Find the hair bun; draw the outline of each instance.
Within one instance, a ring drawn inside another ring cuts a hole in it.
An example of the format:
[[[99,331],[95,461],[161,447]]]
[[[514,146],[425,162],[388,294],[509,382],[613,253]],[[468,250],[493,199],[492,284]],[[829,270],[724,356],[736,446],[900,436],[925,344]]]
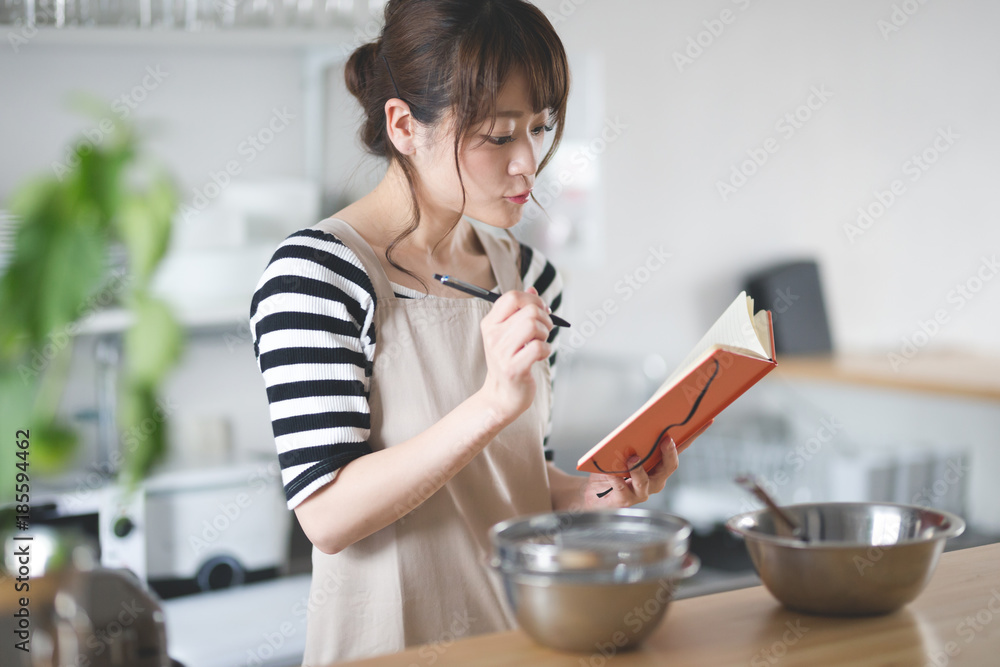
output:
[[[381,42],[377,41],[362,45],[355,50],[350,57],[345,67],[345,80],[348,91],[357,98],[364,108],[366,105],[369,89],[372,81]]]

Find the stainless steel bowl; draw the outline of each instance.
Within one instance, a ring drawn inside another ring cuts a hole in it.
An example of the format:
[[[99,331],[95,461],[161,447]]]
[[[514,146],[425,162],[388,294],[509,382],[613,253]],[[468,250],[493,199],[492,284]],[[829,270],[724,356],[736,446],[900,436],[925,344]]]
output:
[[[640,509],[575,513],[563,512],[535,515],[496,524],[490,532],[495,554],[493,564],[503,579],[507,601],[520,626],[539,643],[553,648],[573,651],[626,650],[639,644],[659,625],[669,605],[676,581],[694,575],[700,564],[696,557],[687,553],[691,526],[687,521],[670,514]]]
[[[829,615],[875,615],[894,611],[916,598],[930,580],[946,539],[960,535],[965,530],[965,521],[954,514],[921,507],[887,503],[815,503],[781,507],[804,529],[805,541],[791,537],[769,509],[733,516],[727,523],[728,530],[744,539],[754,565],[766,588],[788,608],[802,612]]]

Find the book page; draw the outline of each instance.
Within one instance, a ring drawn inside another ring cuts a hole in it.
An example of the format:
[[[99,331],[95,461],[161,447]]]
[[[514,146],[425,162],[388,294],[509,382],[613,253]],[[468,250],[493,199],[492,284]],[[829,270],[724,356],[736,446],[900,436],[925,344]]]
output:
[[[763,359],[771,359],[764,342],[770,338],[767,329],[766,310],[757,314],[760,318],[754,316],[752,312],[753,303],[744,290],[733,302],[712,326],[661,386],[669,386],[677,376],[684,372],[707,351],[716,346],[726,346],[744,351],[744,353]]]
[[[760,343],[765,352],[765,357],[770,359],[770,353],[765,351],[770,349],[770,335],[768,317],[767,311],[761,310],[756,313],[753,317],[753,327]],[[750,299],[751,306],[754,301]]]

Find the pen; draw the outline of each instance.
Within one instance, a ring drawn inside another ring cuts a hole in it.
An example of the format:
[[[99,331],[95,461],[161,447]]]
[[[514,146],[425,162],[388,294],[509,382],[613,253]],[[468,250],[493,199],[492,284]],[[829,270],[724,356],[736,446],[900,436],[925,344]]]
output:
[[[445,285],[471,295],[475,296],[493,303],[497,301],[501,295],[482,288],[459,280],[447,275],[435,274],[434,279]],[[567,321],[555,315],[550,313],[551,319],[554,325],[568,328],[571,326]]]

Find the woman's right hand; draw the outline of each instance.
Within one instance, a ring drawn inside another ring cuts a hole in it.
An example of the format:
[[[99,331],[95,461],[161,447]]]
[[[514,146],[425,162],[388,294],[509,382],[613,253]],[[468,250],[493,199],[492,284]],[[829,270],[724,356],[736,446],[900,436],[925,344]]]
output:
[[[547,341],[553,325],[548,313],[548,307],[532,286],[525,292],[509,292],[500,297],[481,323],[487,367],[487,375],[482,391],[504,419],[513,420],[529,407],[534,398],[536,387],[531,371],[533,363],[547,359],[551,354],[551,346]]]

